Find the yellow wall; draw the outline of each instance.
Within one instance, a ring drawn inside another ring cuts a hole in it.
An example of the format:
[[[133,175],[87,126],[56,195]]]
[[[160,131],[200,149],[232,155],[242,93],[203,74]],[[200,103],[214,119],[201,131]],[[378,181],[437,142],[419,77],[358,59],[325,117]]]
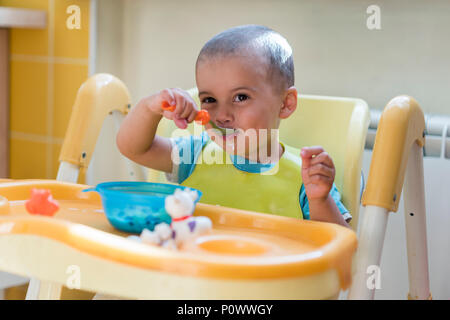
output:
[[[82,82],[88,77],[89,55],[89,19],[90,0],[0,0],[0,6],[6,6],[45,10],[47,14],[47,28],[42,30],[22,29],[12,29],[10,35],[10,128],[11,132],[10,165],[10,175],[12,179],[33,178],[56,178],[59,152],[62,144],[76,93]],[[66,21],[70,14],[66,12],[68,5],[78,5],[81,13],[81,29],[67,29]]]

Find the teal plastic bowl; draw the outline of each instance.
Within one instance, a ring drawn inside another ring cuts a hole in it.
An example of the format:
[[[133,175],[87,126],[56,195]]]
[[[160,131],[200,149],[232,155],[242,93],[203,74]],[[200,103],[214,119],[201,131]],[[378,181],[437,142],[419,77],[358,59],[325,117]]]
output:
[[[133,233],[141,233],[144,228],[151,230],[158,224],[164,222],[170,224],[171,218],[165,209],[165,198],[174,193],[176,189],[185,189],[196,190],[199,196],[195,202],[196,204],[202,195],[200,190],[171,184],[167,184],[143,182],[122,182],[112,182],[100,183],[94,188],[83,189],[83,192],[95,191],[100,194],[104,211],[109,222],[116,228],[122,231]]]

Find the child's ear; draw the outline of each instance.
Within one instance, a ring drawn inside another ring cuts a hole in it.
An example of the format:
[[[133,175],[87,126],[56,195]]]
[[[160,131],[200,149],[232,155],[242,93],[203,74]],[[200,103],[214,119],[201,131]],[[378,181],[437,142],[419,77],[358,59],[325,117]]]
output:
[[[296,109],[297,105],[297,100],[298,94],[297,89],[293,86],[292,86],[285,91],[284,95],[283,104],[280,111],[279,116],[281,119],[285,119],[289,117]]]

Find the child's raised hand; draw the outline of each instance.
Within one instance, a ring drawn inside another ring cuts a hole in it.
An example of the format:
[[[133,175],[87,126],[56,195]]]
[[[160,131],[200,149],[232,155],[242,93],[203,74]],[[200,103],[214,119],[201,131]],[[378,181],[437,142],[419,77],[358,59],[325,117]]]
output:
[[[150,104],[150,109],[154,112],[162,115],[166,118],[174,121],[177,126],[182,129],[186,129],[188,124],[194,120],[198,112],[198,109],[195,102],[187,92],[178,88],[167,88],[158,93],[154,102]]]
[[[312,147],[305,147],[301,149],[300,155],[302,159],[302,178],[308,200],[326,200],[333,184],[335,176],[335,168],[332,159],[322,147],[318,146]]]

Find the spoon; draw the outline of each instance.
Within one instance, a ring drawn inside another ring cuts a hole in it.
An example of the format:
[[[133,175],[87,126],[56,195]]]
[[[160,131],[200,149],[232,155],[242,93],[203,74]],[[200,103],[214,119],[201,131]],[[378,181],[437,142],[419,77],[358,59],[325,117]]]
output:
[[[215,129],[219,131],[222,135],[226,135],[227,131],[227,129],[219,127],[212,121],[210,120],[210,116],[207,110],[199,110],[194,120],[202,125],[206,125],[208,123]],[[164,110],[172,112],[175,110],[176,106],[174,106],[170,105],[167,101],[163,101],[161,108]]]

